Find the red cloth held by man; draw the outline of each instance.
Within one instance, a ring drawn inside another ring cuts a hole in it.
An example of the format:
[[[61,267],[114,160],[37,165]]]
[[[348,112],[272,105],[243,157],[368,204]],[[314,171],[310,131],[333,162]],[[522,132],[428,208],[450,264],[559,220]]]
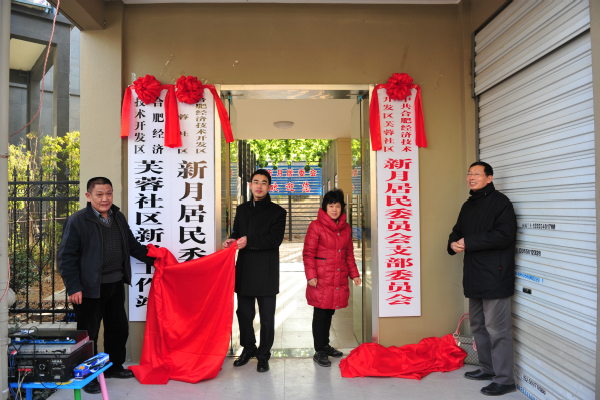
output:
[[[234,297],[235,257],[236,245],[202,258],[181,263],[165,248],[157,248],[150,243],[148,255],[157,258],[154,264],[155,271],[149,297],[146,324],[142,354],[140,365],[128,367],[142,384],[166,384],[169,379],[193,383],[216,377],[221,368],[228,349],[233,321]]]

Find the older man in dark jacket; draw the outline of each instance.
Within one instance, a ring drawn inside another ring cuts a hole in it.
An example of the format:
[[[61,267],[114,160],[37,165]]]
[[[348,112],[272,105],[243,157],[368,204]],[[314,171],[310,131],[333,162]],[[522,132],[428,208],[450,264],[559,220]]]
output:
[[[279,248],[285,235],[286,210],[271,201],[269,194],[271,179],[270,174],[265,169],[259,169],[252,174],[251,183],[252,200],[238,206],[231,235],[222,246],[228,247],[237,240],[239,252],[236,265],[235,286],[238,302],[237,314],[240,332],[240,342],[244,349],[241,355],[233,364],[237,367],[244,365],[253,357],[258,358],[257,372],[265,372],[269,370],[270,349],[274,343],[276,296],[279,292]],[[260,333],[260,345],[257,349],[253,323],[255,316],[255,302],[258,302],[261,328]]]
[[[494,380],[491,384],[481,389],[482,393],[488,395],[502,395],[516,390],[513,372],[513,343],[511,313],[511,297],[514,293],[515,250],[517,223],[513,206],[508,197],[496,190],[493,184],[493,169],[488,163],[476,162],[471,165],[467,177],[471,196],[463,205],[456,224],[449,238],[447,251],[451,255],[464,252],[463,284],[465,297],[469,298],[470,323],[477,347],[481,369],[465,373],[465,378],[477,380]]]
[[[124,284],[130,285],[132,275],[130,256],[151,265],[155,259],[147,256],[147,249],[135,239],[124,216],[113,203],[113,188],[109,178],[97,177],[89,180],[87,186],[87,207],[73,214],[65,221],[57,260],[60,274],[64,282],[69,299],[73,304],[77,320],[77,329],[87,330],[90,338],[95,344],[95,352],[97,352],[97,342],[101,321],[104,325],[104,351],[109,354],[113,366],[105,373],[105,377],[124,378],[133,378],[133,373],[122,366],[126,357],[126,344],[128,337],[128,319],[124,308],[125,294]],[[96,379],[83,388],[87,393],[100,393],[100,386]]]

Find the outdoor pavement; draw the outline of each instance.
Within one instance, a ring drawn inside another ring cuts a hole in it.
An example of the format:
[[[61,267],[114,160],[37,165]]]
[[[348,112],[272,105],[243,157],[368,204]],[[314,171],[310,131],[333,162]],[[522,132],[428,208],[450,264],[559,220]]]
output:
[[[270,359],[270,371],[263,373],[256,372],[256,360],[252,359],[246,366],[236,368],[232,366],[233,358],[226,358],[221,371],[215,379],[194,384],[172,381],[165,385],[141,385],[135,378],[126,380],[106,379],[110,400],[133,399],[164,400],[188,399],[201,400],[255,399],[266,400],[292,399],[296,400],[307,399],[332,399],[355,400],[362,399],[377,400],[381,399],[428,400],[442,399],[447,400],[480,400],[489,398],[478,391],[490,381],[476,381],[468,380],[463,377],[464,372],[473,370],[478,367],[469,365],[455,371],[444,373],[434,372],[420,381],[396,378],[342,378],[339,367],[340,359],[329,358],[333,364],[331,368],[324,368],[315,364],[311,358],[286,358]],[[74,394],[69,390],[59,390],[50,397],[51,400],[71,400]],[[525,399],[524,395],[518,392],[499,397],[504,400]],[[101,400],[101,394],[90,395],[82,391],[82,400]]]

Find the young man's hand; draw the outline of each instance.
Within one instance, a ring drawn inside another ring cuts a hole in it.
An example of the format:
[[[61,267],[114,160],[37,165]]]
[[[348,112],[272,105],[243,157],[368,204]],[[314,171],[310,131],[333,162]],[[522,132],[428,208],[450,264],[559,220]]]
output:
[[[237,243],[237,247],[238,249],[242,249],[246,247],[247,243],[247,237],[245,236],[241,238],[240,238]]]

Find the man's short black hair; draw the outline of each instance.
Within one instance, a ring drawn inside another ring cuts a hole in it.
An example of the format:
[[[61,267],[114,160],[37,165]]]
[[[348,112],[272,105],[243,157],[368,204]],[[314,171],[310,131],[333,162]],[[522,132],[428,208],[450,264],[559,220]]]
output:
[[[258,169],[252,174],[250,182],[251,180],[251,183],[255,175],[263,175],[267,177],[269,185],[271,184],[271,176],[267,170],[263,169]]]
[[[340,203],[343,213],[346,206],[344,199],[344,194],[341,189],[337,189],[328,192],[324,195],[321,208],[327,213],[327,205],[331,204]]]
[[[104,185],[109,184],[107,185],[113,186],[111,182],[108,178],[102,177],[95,177],[91,179],[90,179],[87,184],[87,192],[91,194],[91,193],[93,189],[96,185]]]
[[[480,161],[477,161],[470,165],[469,169],[475,166],[483,166],[484,168],[484,172],[486,176],[493,176],[493,168],[488,163]]]

